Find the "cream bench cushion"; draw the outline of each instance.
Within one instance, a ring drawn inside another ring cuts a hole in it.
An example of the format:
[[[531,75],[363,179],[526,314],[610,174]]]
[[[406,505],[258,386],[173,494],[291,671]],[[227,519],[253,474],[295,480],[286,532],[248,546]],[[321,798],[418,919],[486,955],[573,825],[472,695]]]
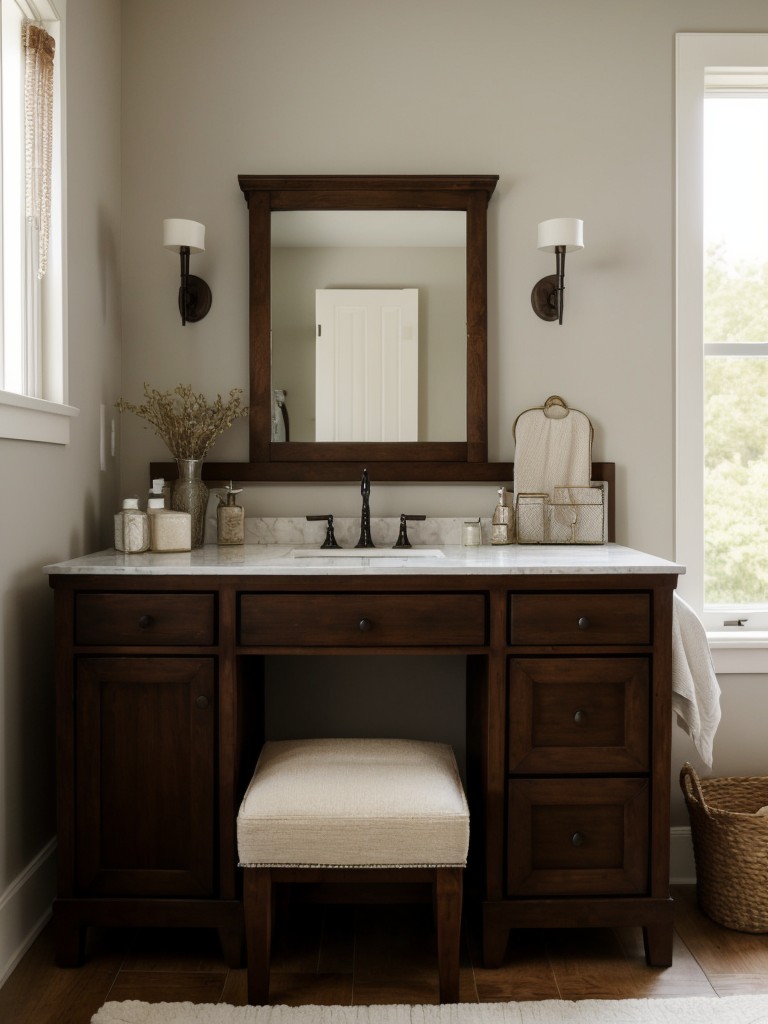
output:
[[[408,867],[465,866],[469,837],[469,811],[452,749],[448,744],[398,739],[331,739],[266,741],[237,816],[238,858],[242,867]]]

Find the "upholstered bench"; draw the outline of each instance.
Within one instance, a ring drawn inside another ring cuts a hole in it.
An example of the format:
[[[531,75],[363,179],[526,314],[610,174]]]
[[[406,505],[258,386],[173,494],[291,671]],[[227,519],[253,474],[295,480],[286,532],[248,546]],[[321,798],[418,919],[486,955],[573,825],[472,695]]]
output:
[[[387,882],[428,881],[433,882],[440,1002],[459,1001],[459,955],[463,873],[468,851],[469,827],[468,807],[451,747],[441,743],[393,739],[308,739],[266,742],[239,810],[237,822],[238,855],[244,871],[244,900],[249,1004],[268,1003],[272,912],[272,887],[274,882]]]

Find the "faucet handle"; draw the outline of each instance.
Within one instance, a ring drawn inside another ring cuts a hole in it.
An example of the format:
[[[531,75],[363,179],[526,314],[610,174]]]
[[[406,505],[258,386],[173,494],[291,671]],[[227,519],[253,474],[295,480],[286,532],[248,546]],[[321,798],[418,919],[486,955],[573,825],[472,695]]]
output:
[[[320,549],[337,548],[341,548],[337,542],[335,537],[333,523],[333,514],[326,515],[306,515],[306,521],[327,521],[327,526],[326,537]]]
[[[427,515],[412,515],[400,514],[400,529],[398,539],[392,548],[411,548],[411,544],[408,538],[406,525],[408,521],[424,521]]]

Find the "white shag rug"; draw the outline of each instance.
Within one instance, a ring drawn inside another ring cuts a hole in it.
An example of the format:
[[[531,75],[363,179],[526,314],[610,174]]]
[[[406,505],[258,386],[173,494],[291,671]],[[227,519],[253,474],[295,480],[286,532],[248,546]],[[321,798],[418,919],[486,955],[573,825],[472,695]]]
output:
[[[138,1001],[108,1002],[92,1017],[92,1024],[768,1024],[768,995],[719,997],[710,997],[564,1001],[554,1000],[498,1003],[431,1005],[327,1006],[309,1005],[297,1007],[278,1006],[236,1007],[225,1004],[149,1003]]]

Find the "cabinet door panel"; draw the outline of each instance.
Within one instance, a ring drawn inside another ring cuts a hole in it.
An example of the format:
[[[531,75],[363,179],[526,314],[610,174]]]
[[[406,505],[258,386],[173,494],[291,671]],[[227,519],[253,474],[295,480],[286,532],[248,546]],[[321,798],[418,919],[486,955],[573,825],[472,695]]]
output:
[[[213,660],[204,658],[96,657],[78,659],[76,681],[76,756],[78,835],[77,858],[77,885],[82,893],[179,896],[212,894],[213,880],[215,704]]]
[[[649,766],[649,667],[647,659],[623,657],[601,658],[515,658],[509,664],[509,772],[559,774],[566,772],[645,772]]]
[[[648,831],[648,782],[642,779],[561,779],[515,779],[509,783],[509,819],[507,887],[509,895],[586,895],[643,894],[647,889]]]

